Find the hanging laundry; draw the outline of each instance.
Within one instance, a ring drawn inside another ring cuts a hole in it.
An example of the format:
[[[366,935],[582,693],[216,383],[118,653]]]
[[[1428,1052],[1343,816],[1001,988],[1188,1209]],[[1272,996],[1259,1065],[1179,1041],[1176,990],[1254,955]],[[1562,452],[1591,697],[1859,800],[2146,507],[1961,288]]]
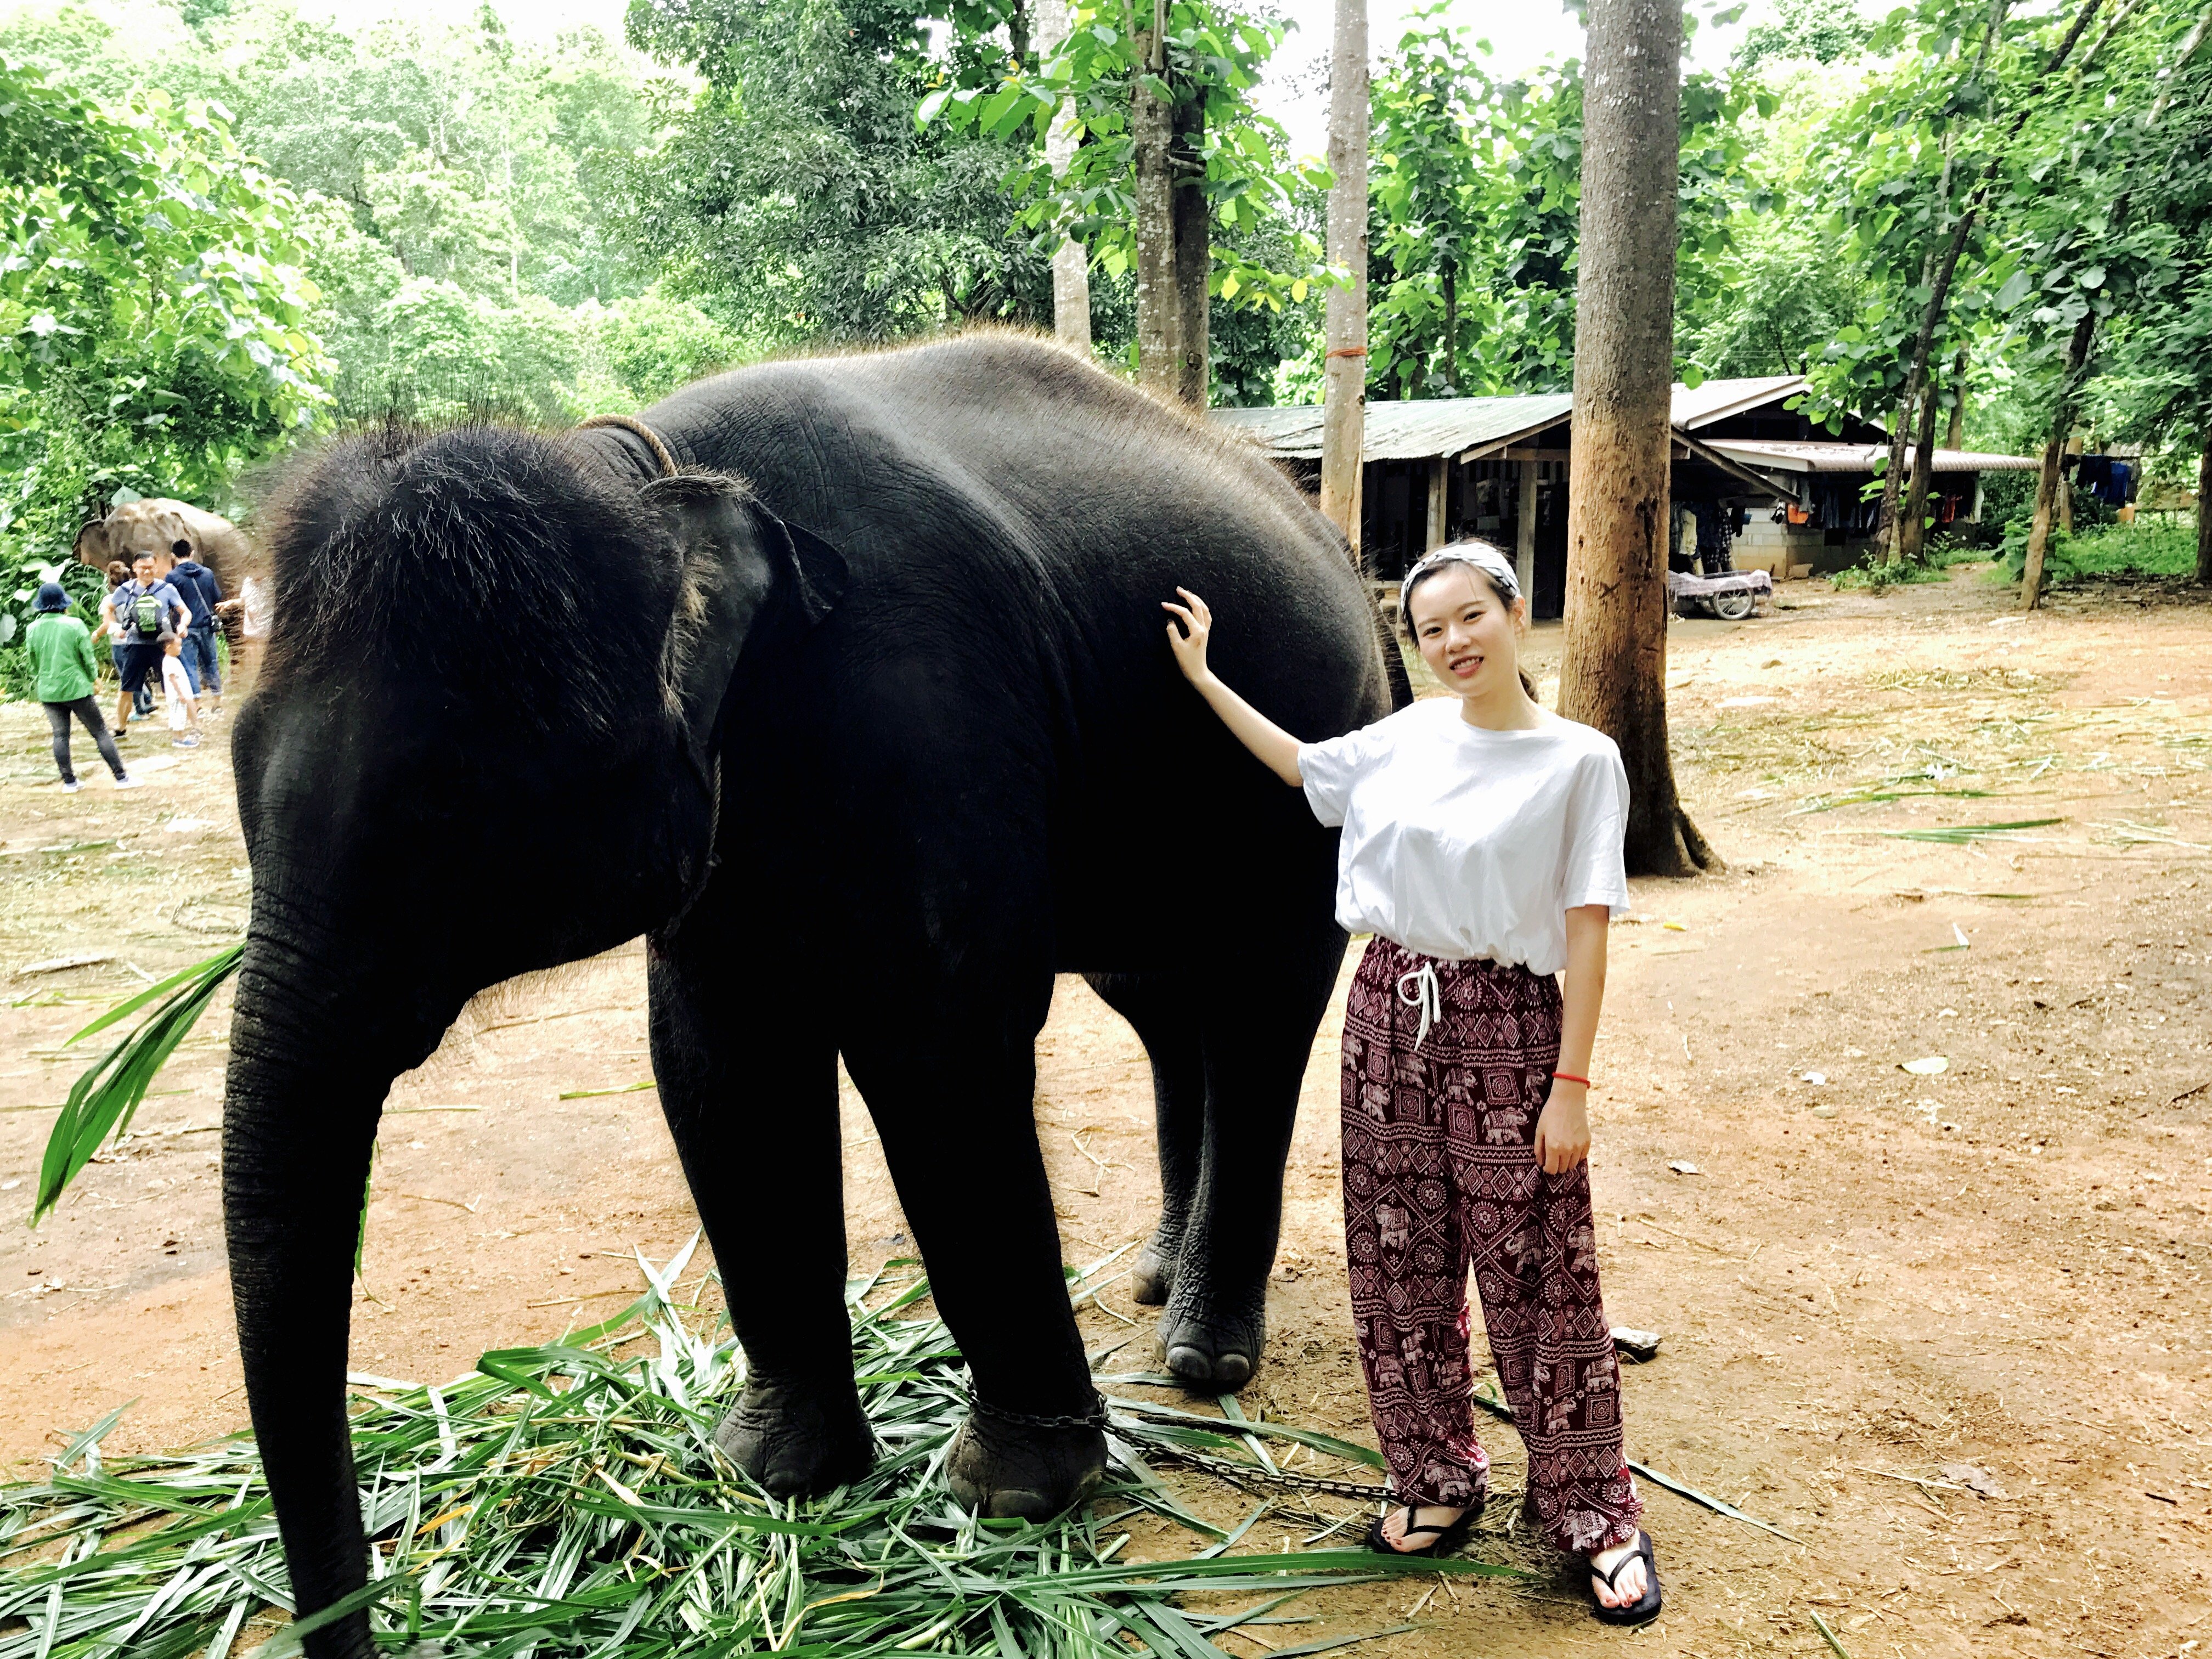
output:
[[[1696,555],[1703,573],[1710,575],[1733,570],[1729,549],[1736,532],[1735,512],[1712,501],[1691,501],[1684,504],[1696,524]]]

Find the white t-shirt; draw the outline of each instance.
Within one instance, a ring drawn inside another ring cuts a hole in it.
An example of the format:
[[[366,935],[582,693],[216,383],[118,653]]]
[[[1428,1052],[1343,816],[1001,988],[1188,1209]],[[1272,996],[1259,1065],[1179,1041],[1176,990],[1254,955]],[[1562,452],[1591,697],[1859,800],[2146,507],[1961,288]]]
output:
[[[1376,933],[1414,951],[1446,960],[1486,959],[1553,975],[1566,967],[1565,910],[1602,902],[1617,916],[1629,908],[1623,847],[1630,789],[1616,745],[1605,734],[1547,711],[1530,730],[1490,731],[1467,723],[1456,698],[1426,699],[1362,729],[1297,750],[1306,799],[1323,824],[1342,826],[1335,916],[1349,933]]]
[[[183,730],[185,725],[185,703],[192,696],[188,676],[179,656],[165,654],[162,659],[162,676],[167,698],[168,724],[172,730]]]

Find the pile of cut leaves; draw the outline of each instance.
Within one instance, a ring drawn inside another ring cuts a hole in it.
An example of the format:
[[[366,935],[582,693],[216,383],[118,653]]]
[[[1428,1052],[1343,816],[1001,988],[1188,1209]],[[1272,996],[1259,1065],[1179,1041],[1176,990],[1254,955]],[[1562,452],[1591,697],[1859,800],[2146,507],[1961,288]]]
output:
[[[642,1659],[759,1650],[831,1659],[928,1652],[1061,1659],[1222,1659],[1208,1639],[1230,1627],[1313,1622],[1281,1610],[1305,1589],[1396,1574],[1522,1575],[1493,1562],[1382,1558],[1356,1548],[1237,1556],[1227,1553],[1270,1504],[1237,1528],[1214,1527],[1178,1501],[1150,1465],[1161,1457],[1194,1461],[1246,1486],[1283,1480],[1264,1443],[1288,1441],[1372,1468],[1376,1454],[1307,1429],[1114,1401],[1109,1481],[1089,1510],[1044,1525],[976,1519],[951,1503],[939,1468],[966,1406],[966,1371],[942,1323],[914,1312],[928,1291],[907,1262],[851,1286],[856,1379],[882,1447],[871,1476],[825,1500],[773,1500],[718,1451],[711,1433],[743,1382],[743,1358],[723,1325],[703,1335],[675,1289],[690,1250],[661,1268],[642,1261],[650,1289],[616,1318],[549,1346],[486,1352],[474,1372],[441,1388],[356,1376],[352,1441],[371,1551],[371,1583],[342,1607],[297,1622],[257,1448],[243,1435],[186,1452],[103,1460],[98,1444],[119,1413],[74,1439],[45,1481],[0,1488],[0,1659],[228,1658],[253,1647],[276,1659],[325,1619],[363,1605],[386,1652],[425,1641],[457,1659]],[[1129,1561],[1125,1522],[1161,1516],[1207,1540],[1186,1559]],[[1384,1632],[1368,1631],[1273,1647],[1280,1659],[1346,1646]],[[1189,1592],[1255,1597],[1235,1611],[1199,1611],[1180,1602]]]

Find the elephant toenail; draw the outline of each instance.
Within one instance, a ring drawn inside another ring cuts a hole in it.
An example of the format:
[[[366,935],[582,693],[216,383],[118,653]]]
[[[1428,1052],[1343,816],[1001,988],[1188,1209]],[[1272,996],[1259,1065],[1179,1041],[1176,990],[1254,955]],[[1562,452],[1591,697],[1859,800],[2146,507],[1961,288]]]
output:
[[[1176,1345],[1170,1348],[1168,1356],[1169,1368],[1175,1376],[1195,1382],[1211,1382],[1216,1379],[1212,1358],[1202,1350],[1190,1345]]]

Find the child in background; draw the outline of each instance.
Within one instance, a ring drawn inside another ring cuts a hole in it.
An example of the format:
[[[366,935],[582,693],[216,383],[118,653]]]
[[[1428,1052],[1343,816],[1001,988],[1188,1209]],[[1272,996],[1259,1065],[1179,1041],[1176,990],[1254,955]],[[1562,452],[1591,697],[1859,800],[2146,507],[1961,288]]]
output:
[[[120,787],[132,786],[94,696],[95,668],[89,631],[82,621],[69,614],[70,600],[61,584],[52,582],[42,584],[34,600],[34,617],[26,634],[25,647],[34,668],[34,694],[45,707],[52,736],[52,751],[64,792],[76,793],[80,787],[70,761],[70,720],[72,714],[86,726]]]
[[[198,708],[182,655],[182,638],[173,635],[163,642],[162,679],[167,699],[168,722],[173,733],[172,744],[173,747],[193,748],[199,745]]]

